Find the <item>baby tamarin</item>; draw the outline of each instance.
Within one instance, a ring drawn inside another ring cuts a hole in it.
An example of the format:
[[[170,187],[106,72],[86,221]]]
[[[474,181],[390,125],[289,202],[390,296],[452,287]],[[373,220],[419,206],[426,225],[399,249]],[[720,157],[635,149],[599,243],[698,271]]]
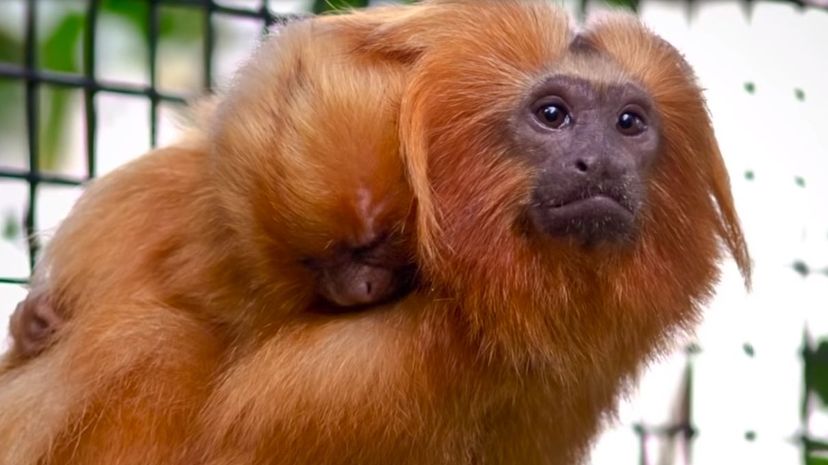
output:
[[[437,464],[577,464],[621,393],[647,361],[699,318],[701,304],[710,297],[724,250],[731,252],[747,278],[750,266],[724,169],[699,87],[679,53],[627,16],[614,16],[574,32],[565,14],[546,1],[452,0],[378,10],[310,22],[314,26],[289,28],[246,69],[215,115],[207,137],[168,148],[96,183],[53,240],[39,275],[47,277],[51,295],[72,313],[53,348],[0,375],[0,444],[0,464],[148,463],[230,465]],[[399,136],[404,165],[388,166],[402,177],[390,185],[410,191],[416,200],[413,225],[400,230],[401,243],[415,246],[418,278],[412,291],[396,301],[345,314],[314,311],[314,294],[301,285],[315,276],[300,259],[324,241],[303,237],[288,218],[306,209],[331,231],[339,231],[335,203],[316,196],[341,181],[340,172],[273,149],[311,125],[350,133],[364,130],[363,122],[332,117],[284,88],[310,89],[306,50],[314,27],[332,30],[343,44],[341,59],[358,64],[343,73],[344,86],[366,73],[389,86],[399,92]]]
[[[372,67],[368,62],[344,64],[343,51],[320,44],[303,44],[282,83],[265,82],[283,96],[285,117],[272,123],[272,135],[251,123],[250,106],[262,95],[249,87],[233,94],[220,108],[219,124],[212,128],[214,143],[231,145],[222,155],[230,160],[228,170],[243,169],[237,159],[259,155],[272,173],[268,186],[236,186],[243,204],[231,206],[246,214],[261,214],[261,223],[241,222],[255,231],[244,231],[245,236],[263,232],[267,237],[263,239],[274,247],[269,265],[281,273],[284,267],[306,268],[295,292],[316,294],[319,299],[311,304],[315,310],[338,312],[381,303],[403,294],[412,284],[413,272],[411,249],[402,234],[411,209],[411,198],[400,167],[395,122],[399,96],[400,72],[391,68]],[[56,300],[51,298],[48,283],[40,283],[14,311],[10,325],[14,357],[26,359],[43,351],[51,342],[71,310],[58,309]],[[245,205],[259,202],[267,211],[251,212]],[[210,111],[209,105],[202,105],[202,111]],[[285,281],[279,275],[274,281]]]

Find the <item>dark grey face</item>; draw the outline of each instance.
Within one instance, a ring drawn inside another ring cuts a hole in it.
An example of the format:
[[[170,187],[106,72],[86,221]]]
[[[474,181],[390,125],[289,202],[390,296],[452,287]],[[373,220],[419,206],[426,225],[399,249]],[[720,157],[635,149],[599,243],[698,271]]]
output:
[[[520,157],[526,157],[538,174],[527,214],[532,229],[553,236],[570,236],[587,245],[609,241],[622,241],[631,237],[635,230],[637,217],[644,203],[646,172],[658,152],[659,132],[657,115],[647,94],[634,84],[597,84],[582,78],[559,74],[546,80],[534,90],[513,121]]]

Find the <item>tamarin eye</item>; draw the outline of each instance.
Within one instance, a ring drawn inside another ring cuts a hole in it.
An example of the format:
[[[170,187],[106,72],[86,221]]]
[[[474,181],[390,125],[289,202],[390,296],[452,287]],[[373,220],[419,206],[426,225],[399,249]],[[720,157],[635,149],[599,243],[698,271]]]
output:
[[[646,129],[646,125],[642,117],[633,112],[624,112],[619,117],[616,125],[618,129],[622,134],[630,136],[642,133]]]
[[[570,124],[571,120],[570,116],[566,109],[557,104],[546,104],[537,110],[536,115],[539,121],[546,126],[552,128],[557,129],[569,124]]]

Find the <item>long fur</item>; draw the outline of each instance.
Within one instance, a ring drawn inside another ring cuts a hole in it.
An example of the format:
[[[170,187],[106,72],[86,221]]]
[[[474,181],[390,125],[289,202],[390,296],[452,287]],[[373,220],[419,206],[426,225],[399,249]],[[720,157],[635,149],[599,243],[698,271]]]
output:
[[[206,121],[182,143],[156,151],[93,184],[55,236],[36,274],[72,313],[55,346],[32,360],[0,370],[0,444],[0,464],[405,464],[579,464],[599,425],[642,366],[698,320],[701,305],[711,297],[723,251],[728,249],[748,278],[749,260],[729,192],[728,181],[699,88],[681,55],[631,18],[618,15],[587,27],[579,38],[595,50],[600,69],[568,60],[573,33],[564,13],[545,2],[509,1],[436,1],[413,7],[388,7],[289,25],[260,49]],[[511,108],[530,84],[563,66],[592,80],[631,79],[649,91],[664,122],[660,158],[649,173],[648,200],[637,239],[625,247],[600,247],[586,251],[561,242],[532,239],[514,226],[527,200],[534,174],[514,156],[515,144],[503,130]],[[420,288],[398,302],[357,313],[334,315],[311,311],[308,289],[312,279],[299,263],[303,256],[325,248],[335,238],[360,233],[353,193],[365,188],[389,206],[381,220],[408,235],[420,269]]]

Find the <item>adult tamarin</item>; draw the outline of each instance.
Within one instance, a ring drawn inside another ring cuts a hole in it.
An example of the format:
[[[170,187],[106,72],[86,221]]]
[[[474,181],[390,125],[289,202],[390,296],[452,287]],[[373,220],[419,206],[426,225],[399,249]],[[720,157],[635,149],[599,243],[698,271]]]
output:
[[[72,314],[53,348],[0,376],[0,435],[13,448],[3,457],[9,463],[105,463],[317,464],[452,463],[570,464],[580,462],[604,415],[613,410],[617,395],[647,360],[698,319],[700,307],[711,295],[723,249],[727,249],[748,278],[749,260],[730,194],[727,176],[695,77],[678,52],[628,16],[612,16],[574,32],[562,11],[546,3],[529,1],[443,1],[316,21],[336,31],[350,57],[401,70],[399,129],[407,182],[416,200],[415,228],[404,228],[416,246],[418,277],[414,290],[400,300],[347,313],[317,312],[299,298],[270,302],[267,284],[291,275],[269,265],[268,244],[291,225],[259,228],[264,215],[248,208],[269,185],[258,181],[277,161],[240,153],[239,165],[196,156],[207,148],[182,146],[195,160],[188,169],[226,169],[208,188],[194,179],[181,186],[144,177],[162,195],[127,214],[133,228],[151,222],[159,233],[118,251],[118,269],[99,265],[113,258],[88,254],[112,225],[89,219],[83,231],[68,220],[48,251],[49,287],[67,295]],[[224,150],[259,139],[243,135],[281,120],[268,70],[303,66],[282,56],[243,72],[236,89],[259,97],[240,109],[256,116],[234,126],[243,134],[214,145]],[[221,206],[226,220],[205,223],[194,206]],[[87,196],[120,198],[128,183],[123,179]],[[145,263],[169,271],[138,280],[129,277]],[[299,27],[285,30],[278,46],[289,47]],[[75,220],[95,210],[81,202]],[[88,273],[89,285],[77,280],[78,270]],[[280,208],[295,201],[272,197]],[[74,265],[75,273],[61,274],[64,264]],[[60,241],[74,233],[85,241]],[[326,173],[311,181],[324,186]]]

